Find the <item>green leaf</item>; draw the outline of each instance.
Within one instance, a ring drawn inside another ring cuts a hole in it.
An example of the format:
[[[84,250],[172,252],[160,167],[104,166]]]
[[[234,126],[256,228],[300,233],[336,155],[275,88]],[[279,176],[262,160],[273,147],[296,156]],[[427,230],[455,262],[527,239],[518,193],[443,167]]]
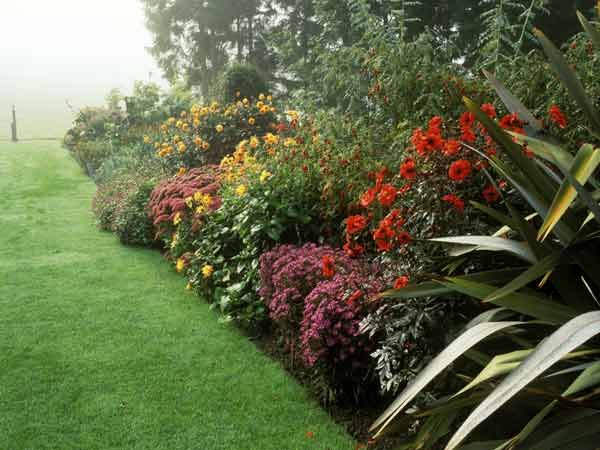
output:
[[[446,450],[453,450],[479,425],[531,382],[563,357],[596,335],[600,333],[600,311],[595,311],[578,316],[564,325],[539,345],[533,353],[523,361],[521,365],[504,379],[494,390],[469,416],[463,423],[446,446]]]
[[[600,385],[600,361],[597,361],[592,365],[584,370],[564,393],[563,396],[570,396],[578,393],[593,387]]]
[[[513,132],[507,132],[521,144],[528,147],[535,155],[558,166],[564,171],[569,170],[573,162],[574,158],[572,154],[558,146],[545,141]]]
[[[559,251],[549,255],[544,258],[504,286],[493,293],[482,301],[489,302],[499,299],[503,297],[519,290],[526,286],[530,283],[542,277],[554,269],[555,266],[559,264],[561,259],[563,256],[563,252]]]
[[[537,262],[537,258],[529,246],[526,242],[519,242],[514,240],[496,237],[482,236],[459,236],[457,237],[450,237],[429,239],[429,241],[453,244],[477,246],[479,250],[500,251],[505,251],[514,255],[532,264]]]
[[[406,299],[427,297],[434,296],[439,296],[454,292],[456,290],[442,285],[438,282],[432,281],[428,281],[422,283],[409,285],[404,288],[385,291],[379,294],[378,298],[389,298]],[[462,280],[473,281],[487,283],[505,283],[509,281],[520,274],[526,268],[510,268],[480,272],[455,278]]]
[[[593,128],[596,132],[600,132],[600,116],[588,96],[581,82],[562,54],[540,30],[534,28],[534,33],[542,45],[543,49],[550,61],[550,63],[562,83],[569,92],[572,98],[585,113]]]
[[[600,33],[596,27],[588,21],[586,17],[579,11],[577,11],[577,16],[589,38],[592,42],[596,50],[596,51],[600,51]]]
[[[559,222],[577,196],[577,191],[566,179],[557,193],[543,224],[538,233],[538,239],[542,241],[546,239],[553,229],[555,225]],[[584,185],[597,168],[600,163],[600,150],[594,149],[591,145],[587,144],[581,147],[574,160],[570,170],[572,176],[580,183]]]
[[[484,69],[483,72],[486,77],[508,110],[512,113],[517,113],[520,119],[526,122],[529,127],[535,132],[541,132],[543,128],[542,124],[526,107],[521,101],[517,98],[493,75]]]
[[[523,322],[495,322],[491,323],[483,323],[468,330],[460,336],[449,345],[427,365],[396,399],[373,424],[369,430],[379,429],[375,437],[379,436],[387,426],[436,376],[442,372],[453,362],[468,350],[489,336],[500,331],[513,326],[521,325]]]
[[[576,311],[567,306],[540,296],[527,294],[520,292],[510,294],[490,302],[498,306],[504,307],[540,320],[555,324],[561,324],[571,319],[577,315]],[[455,278],[449,278],[443,284],[451,288],[466,295],[483,300],[496,291],[496,287],[491,285]]]

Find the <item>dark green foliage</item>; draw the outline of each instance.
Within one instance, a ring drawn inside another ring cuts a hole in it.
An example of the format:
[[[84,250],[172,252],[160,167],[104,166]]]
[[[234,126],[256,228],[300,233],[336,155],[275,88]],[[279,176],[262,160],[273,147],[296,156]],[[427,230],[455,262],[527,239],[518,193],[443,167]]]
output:
[[[228,103],[234,101],[245,98],[257,98],[259,94],[268,92],[269,88],[266,80],[263,74],[254,66],[241,64],[235,64],[225,70],[223,76],[223,101]]]

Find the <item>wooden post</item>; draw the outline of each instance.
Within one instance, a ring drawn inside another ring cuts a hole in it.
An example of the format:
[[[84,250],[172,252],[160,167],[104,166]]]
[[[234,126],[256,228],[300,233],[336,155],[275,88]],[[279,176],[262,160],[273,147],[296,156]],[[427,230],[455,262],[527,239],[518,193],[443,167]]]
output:
[[[17,129],[16,112],[15,105],[13,105],[12,112],[11,134],[12,138],[12,142],[16,142],[18,141],[17,134]]]

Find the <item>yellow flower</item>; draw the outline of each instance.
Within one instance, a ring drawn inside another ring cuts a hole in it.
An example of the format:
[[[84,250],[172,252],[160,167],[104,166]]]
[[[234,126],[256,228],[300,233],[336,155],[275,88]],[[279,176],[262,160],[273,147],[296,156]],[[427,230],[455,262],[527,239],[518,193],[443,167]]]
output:
[[[182,142],[181,141],[178,145],[178,149],[179,153],[185,153],[185,152],[187,149],[186,145]]]
[[[284,142],[284,146],[287,147],[292,147],[296,145],[296,140],[290,137],[291,138],[287,138]]]
[[[193,206],[193,197],[187,197],[186,199],[185,197],[185,202],[189,209],[190,207],[190,210]]]
[[[197,147],[201,147],[202,146],[202,142],[203,142],[201,138],[197,136],[196,136],[194,140],[194,142]]]
[[[267,133],[264,138],[265,142],[270,145],[273,145],[278,143],[279,141],[279,136],[275,135],[271,133]]]
[[[271,110],[269,106],[265,105],[260,108],[260,113],[263,114],[267,114]]]
[[[263,183],[273,175],[270,172],[266,171],[262,171],[262,172],[260,175],[260,179],[261,183]]]
[[[176,271],[180,273],[185,269],[186,263],[184,259],[183,258],[179,258],[176,263]]]
[[[254,117],[250,117],[248,120],[248,124],[252,126],[255,125],[256,121]]]
[[[212,204],[213,202],[212,196],[209,194],[204,194],[201,200],[202,206],[208,209]]]
[[[235,93],[236,98],[240,97],[241,96],[241,92],[238,90],[236,90]]]
[[[177,245],[179,241],[179,235],[178,233],[174,233],[172,237],[172,240],[170,245],[171,249],[174,249]]]
[[[261,93],[259,96],[259,100],[262,101],[266,100],[265,99],[265,94]]]
[[[208,142],[204,141],[202,144],[203,151],[204,150],[208,150],[210,148],[210,144]]]
[[[171,125],[175,124],[176,120],[174,117],[170,117],[167,122],[169,126],[170,125]]]
[[[241,197],[247,194],[247,186],[242,184],[243,185],[239,185],[236,189],[235,192],[237,196]]]
[[[286,111],[286,114],[293,120],[298,120],[299,116],[299,115],[298,111],[292,110],[288,110],[290,111]]]
[[[188,123],[184,123],[182,127],[182,129],[184,132],[188,132],[190,127]]]
[[[210,278],[214,272],[214,270],[213,266],[209,265],[205,265],[201,270],[204,277],[206,279]]]
[[[180,113],[180,117],[185,118],[187,115],[187,111],[183,110],[185,111],[183,111]]]
[[[196,214],[199,215],[203,214],[205,212],[205,208],[202,206],[198,206],[195,211]]]
[[[259,139],[255,136],[252,136],[250,140],[250,146],[254,149],[256,149],[258,147],[259,143]]]
[[[218,124],[215,128],[215,129],[217,132],[218,133],[222,133],[224,130],[224,126],[222,124]]]
[[[193,122],[193,126],[196,128],[198,128],[200,125],[200,120],[198,118],[194,118]]]
[[[181,213],[179,212],[174,216],[173,220],[173,224],[177,226],[178,225],[181,223],[182,219]]]
[[[256,107],[259,109],[263,108],[263,106],[265,106],[263,101],[259,101],[258,103],[257,101]]]
[[[267,97],[267,101],[271,102],[273,99],[272,95],[268,95]]]
[[[243,104],[246,105],[250,102],[249,101],[247,98],[244,98],[242,101]]]
[[[187,169],[185,167],[181,167],[178,172],[177,175],[178,176],[182,176],[186,174],[187,173]]]
[[[149,136],[145,135],[143,139],[144,144],[150,144],[151,142],[151,138]]]
[[[178,120],[176,123],[176,128],[181,128],[183,126],[183,122],[182,120]]]

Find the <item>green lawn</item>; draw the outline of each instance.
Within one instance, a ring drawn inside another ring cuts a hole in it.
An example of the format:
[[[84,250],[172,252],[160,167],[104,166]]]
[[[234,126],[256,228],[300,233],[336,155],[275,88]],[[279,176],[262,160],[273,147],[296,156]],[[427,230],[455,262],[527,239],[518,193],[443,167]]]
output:
[[[306,394],[279,366],[257,351],[252,343],[230,326],[223,325],[202,301],[184,290],[185,283],[156,252],[121,247],[112,235],[96,231],[90,209],[94,187],[56,142],[22,142],[18,144],[0,143],[0,450],[186,449],[285,450],[308,449],[354,449],[354,443]]]

